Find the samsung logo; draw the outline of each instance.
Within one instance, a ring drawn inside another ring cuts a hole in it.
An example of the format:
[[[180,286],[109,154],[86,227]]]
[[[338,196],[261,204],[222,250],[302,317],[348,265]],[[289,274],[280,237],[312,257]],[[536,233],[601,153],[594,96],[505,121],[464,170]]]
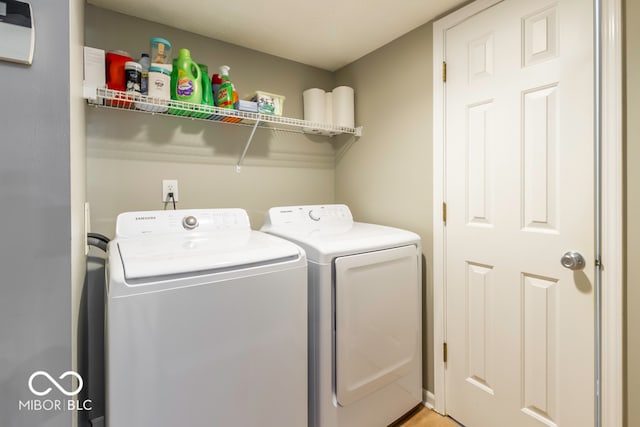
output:
[[[137,221],[142,220],[154,220],[158,218],[154,216],[137,216],[139,217],[135,217],[136,222]]]

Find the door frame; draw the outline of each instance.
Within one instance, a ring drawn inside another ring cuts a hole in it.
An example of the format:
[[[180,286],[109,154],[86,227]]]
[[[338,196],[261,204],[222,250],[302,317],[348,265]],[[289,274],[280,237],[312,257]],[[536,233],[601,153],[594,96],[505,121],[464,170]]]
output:
[[[624,275],[623,226],[623,132],[622,128],[623,68],[622,0],[600,0],[601,33],[601,117],[600,121],[601,147],[601,210],[602,230],[601,234],[602,252],[601,299],[602,303],[601,386],[601,398],[602,404],[601,425],[608,427],[623,427],[623,281]],[[442,78],[445,55],[445,34],[447,30],[503,0],[478,0],[434,22],[433,28],[433,244],[434,376],[434,410],[446,415],[445,396],[445,365],[443,361],[443,345],[446,341],[446,304],[444,251],[445,247],[443,213],[445,173],[444,136],[445,85]]]

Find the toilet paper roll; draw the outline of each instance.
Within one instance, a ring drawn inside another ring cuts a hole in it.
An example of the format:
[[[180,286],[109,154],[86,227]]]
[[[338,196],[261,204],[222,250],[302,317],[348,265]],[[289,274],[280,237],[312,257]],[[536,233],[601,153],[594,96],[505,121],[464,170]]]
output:
[[[347,86],[340,86],[332,90],[332,107],[333,111],[332,116],[333,117],[332,121],[333,125],[353,128],[355,127],[354,114],[354,89]]]
[[[325,118],[325,91],[317,88],[311,88],[303,91],[303,106],[304,120],[307,121],[317,123],[323,123]],[[309,129],[305,128],[305,131],[317,131],[316,129],[310,128]]]

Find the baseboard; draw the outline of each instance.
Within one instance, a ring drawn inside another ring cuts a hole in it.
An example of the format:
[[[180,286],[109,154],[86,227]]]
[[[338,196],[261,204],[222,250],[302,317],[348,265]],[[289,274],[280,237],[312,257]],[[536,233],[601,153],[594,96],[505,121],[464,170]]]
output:
[[[433,410],[435,405],[435,397],[433,393],[429,391],[423,389],[422,391],[423,397],[423,405],[429,409]]]

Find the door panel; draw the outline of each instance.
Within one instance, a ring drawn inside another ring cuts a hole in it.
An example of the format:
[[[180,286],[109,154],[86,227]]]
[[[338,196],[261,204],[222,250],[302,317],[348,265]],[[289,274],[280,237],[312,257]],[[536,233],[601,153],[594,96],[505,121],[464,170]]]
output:
[[[445,199],[448,205],[445,238],[446,335],[448,355],[446,367],[446,411],[468,427],[492,427],[504,425],[523,427],[542,425],[576,427],[593,425],[594,355],[593,306],[593,146],[592,3],[587,0],[531,1],[525,0],[504,0],[448,30],[444,38],[447,69],[445,112]],[[580,251],[588,261],[586,270],[574,272],[561,267],[560,259],[564,252],[571,250]]]
[[[417,247],[412,245],[362,254],[340,257],[335,260],[336,354],[336,392],[339,405],[345,406],[395,381],[410,372],[420,360],[420,316],[416,306],[420,298],[420,285]]]
[[[523,220],[522,227],[525,231],[532,232],[548,231],[557,232],[557,177],[556,164],[558,119],[557,115],[558,101],[558,87],[556,83],[547,87],[537,88],[523,93],[523,166],[522,177],[523,189],[522,204]]]

